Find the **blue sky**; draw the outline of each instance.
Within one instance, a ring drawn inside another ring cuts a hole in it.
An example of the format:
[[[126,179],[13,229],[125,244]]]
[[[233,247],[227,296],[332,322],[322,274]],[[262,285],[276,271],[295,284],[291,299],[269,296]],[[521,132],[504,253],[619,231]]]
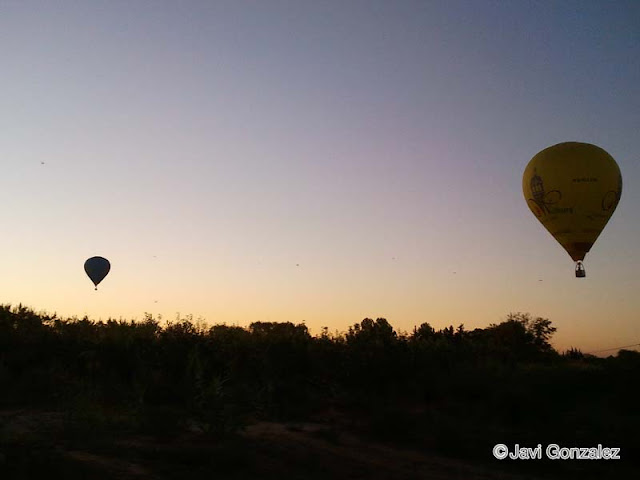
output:
[[[386,317],[397,329],[409,330],[427,320],[437,328],[460,323],[472,328],[499,322],[512,310],[547,317],[557,326],[556,347],[594,350],[640,342],[637,251],[640,244],[639,147],[640,97],[640,5],[636,2],[378,2],[374,1],[10,2],[0,2],[0,56],[3,60],[0,120],[0,157],[5,185],[0,191],[5,227],[0,243],[2,301],[67,315],[140,318],[146,311],[169,318],[190,313],[211,323],[247,324],[259,320],[305,322],[313,329],[343,330],[365,317]],[[530,158],[545,147],[564,141],[583,141],[601,146],[617,160],[625,180],[620,206],[586,259],[587,279],[575,280],[572,261],[530,213],[521,194],[521,175]],[[81,269],[85,259],[98,254],[111,260],[112,270],[96,293]]]

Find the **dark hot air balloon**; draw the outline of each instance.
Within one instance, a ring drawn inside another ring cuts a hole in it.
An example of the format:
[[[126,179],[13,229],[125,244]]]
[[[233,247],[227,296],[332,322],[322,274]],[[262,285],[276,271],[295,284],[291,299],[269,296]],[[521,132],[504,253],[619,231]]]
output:
[[[84,266],[84,270],[96,287],[95,290],[97,290],[97,286],[106,276],[110,270],[110,264],[108,260],[102,257],[98,256],[94,256],[85,261]]]

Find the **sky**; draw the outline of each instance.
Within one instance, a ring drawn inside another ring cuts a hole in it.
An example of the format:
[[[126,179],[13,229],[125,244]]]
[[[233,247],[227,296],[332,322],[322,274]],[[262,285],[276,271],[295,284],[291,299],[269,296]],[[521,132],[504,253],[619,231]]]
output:
[[[640,343],[640,59],[640,3],[633,1],[322,1],[318,0],[122,1],[0,1],[0,144],[2,233],[0,237],[0,303],[28,305],[37,311],[97,319],[142,319],[146,312],[170,321],[190,314],[210,324],[248,325],[256,321],[305,323],[314,334],[324,326],[339,333],[366,317],[384,317],[400,332],[428,322],[437,329],[464,324],[468,330],[503,321],[511,311],[549,319],[558,330],[551,343],[559,350],[575,347],[587,352]],[[540,150],[565,140],[593,143],[607,150],[620,166],[624,184],[620,205],[585,260],[587,278],[575,279],[573,261],[530,212],[522,195],[522,174],[529,160]],[[112,270],[96,291],[83,270],[84,261],[96,254],[110,259]]]

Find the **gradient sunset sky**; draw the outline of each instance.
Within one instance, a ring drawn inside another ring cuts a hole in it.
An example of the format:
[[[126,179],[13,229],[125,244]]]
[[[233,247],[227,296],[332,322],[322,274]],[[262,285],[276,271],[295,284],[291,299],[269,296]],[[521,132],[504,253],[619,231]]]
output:
[[[323,325],[340,332],[366,317],[385,317],[399,331],[428,322],[437,329],[463,323],[468,330],[501,322],[509,312],[527,312],[550,319],[558,330],[552,342],[560,351],[573,346],[587,352],[640,342],[640,1],[304,1],[24,1],[0,0],[0,143],[2,230],[0,237],[0,301],[64,316],[141,319],[145,311],[169,320],[190,314],[207,322],[246,325],[255,321],[304,321],[315,334]],[[573,261],[530,212],[522,195],[522,174],[530,158],[545,147],[564,141],[589,142],[606,149],[619,163],[624,184],[620,205],[585,261],[587,279],[575,279]],[[83,270],[84,261],[95,254],[109,258],[113,268],[96,292]]]

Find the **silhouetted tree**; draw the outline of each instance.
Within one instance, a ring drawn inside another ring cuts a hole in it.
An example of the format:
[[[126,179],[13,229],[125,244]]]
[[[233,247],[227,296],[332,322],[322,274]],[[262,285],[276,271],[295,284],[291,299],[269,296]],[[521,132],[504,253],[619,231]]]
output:
[[[435,336],[435,330],[428,322],[423,323],[417,328],[414,327],[414,330],[412,335],[412,339],[419,340],[432,340]]]
[[[574,360],[579,360],[584,358],[585,356],[584,355],[579,349],[575,348],[570,348],[570,349],[564,352],[563,355],[566,358]]]

